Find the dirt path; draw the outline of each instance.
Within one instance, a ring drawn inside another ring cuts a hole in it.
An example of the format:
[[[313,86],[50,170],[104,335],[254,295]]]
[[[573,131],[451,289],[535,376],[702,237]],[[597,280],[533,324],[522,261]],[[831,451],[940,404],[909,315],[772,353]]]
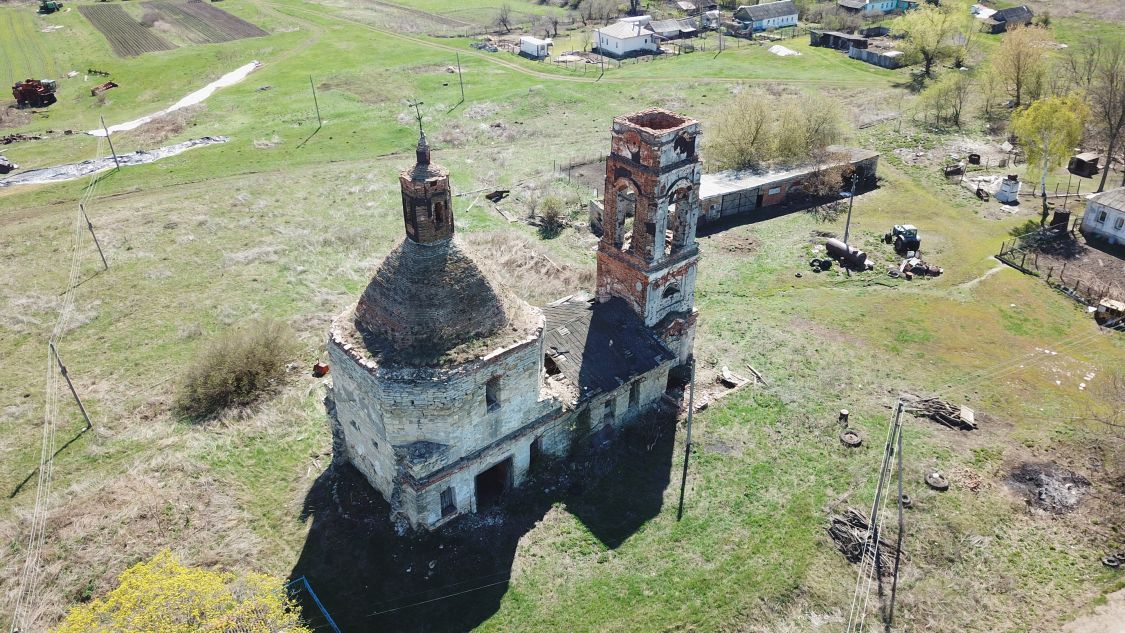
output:
[[[1094,613],[1077,619],[1068,624],[1062,629],[1062,633],[1125,633],[1125,588],[1107,595],[1107,604],[1095,608]]]
[[[966,282],[961,283],[958,287],[967,289],[975,286],[984,280],[1001,271],[1009,267],[1001,262],[998,265],[987,271],[978,277]]]

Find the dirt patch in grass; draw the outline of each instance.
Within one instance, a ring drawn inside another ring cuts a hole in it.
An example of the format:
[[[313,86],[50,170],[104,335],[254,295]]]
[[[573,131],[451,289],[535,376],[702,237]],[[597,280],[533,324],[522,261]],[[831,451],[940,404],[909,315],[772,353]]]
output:
[[[33,115],[29,110],[23,110],[8,106],[0,109],[0,129],[11,128],[18,128],[26,125],[31,122]]]
[[[748,257],[757,251],[760,245],[758,240],[753,235],[740,234],[736,231],[723,231],[700,239],[701,243],[708,247],[740,257]]]
[[[148,123],[130,131],[121,134],[122,138],[142,146],[154,146],[162,143],[182,133],[187,127],[194,125],[193,120],[206,109],[206,104],[200,103],[180,109],[154,119]]]
[[[1074,510],[1079,504],[1090,485],[1090,481],[1081,475],[1051,462],[1026,462],[1020,464],[1011,471],[1007,484],[1015,491],[1024,497],[1029,505],[1055,514],[1063,514]]]

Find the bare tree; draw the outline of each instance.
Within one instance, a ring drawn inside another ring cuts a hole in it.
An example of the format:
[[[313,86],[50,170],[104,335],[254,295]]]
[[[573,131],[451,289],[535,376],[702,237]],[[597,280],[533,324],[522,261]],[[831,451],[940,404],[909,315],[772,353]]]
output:
[[[1100,52],[1089,90],[1089,100],[1092,118],[1108,142],[1106,164],[1097,191],[1103,191],[1117,144],[1125,127],[1125,44],[1119,41],[1103,43],[1098,48]]]
[[[560,22],[560,17],[555,14],[551,14],[547,16],[547,21],[551,29],[553,38],[558,36],[558,30]]]
[[[510,4],[505,3],[500,6],[496,19],[497,26],[504,29],[506,33],[511,31],[512,24],[511,19],[512,8]]]
[[[1060,61],[1060,66],[1067,77],[1072,88],[1088,91],[1093,83],[1098,66],[1101,46],[1105,44],[1101,38],[1086,38],[1079,44],[1068,48]]]

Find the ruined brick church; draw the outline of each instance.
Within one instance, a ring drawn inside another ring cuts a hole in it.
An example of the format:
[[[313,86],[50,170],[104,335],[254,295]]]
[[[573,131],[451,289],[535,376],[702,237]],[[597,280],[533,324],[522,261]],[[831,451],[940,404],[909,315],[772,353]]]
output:
[[[333,320],[327,346],[333,379],[329,402],[336,458],[352,463],[389,502],[393,512],[417,528],[433,529],[456,516],[484,509],[524,480],[533,462],[612,440],[617,430],[657,403],[668,387],[670,373],[691,360],[697,316],[694,294],[698,256],[696,240],[701,170],[699,122],[665,110],[653,109],[615,118],[606,170],[603,231],[598,248],[596,296],[580,292],[543,307],[531,307],[493,279],[456,238],[448,171],[434,163],[424,134],[420,134],[415,165],[399,174],[406,238],[386,256],[357,303]]]

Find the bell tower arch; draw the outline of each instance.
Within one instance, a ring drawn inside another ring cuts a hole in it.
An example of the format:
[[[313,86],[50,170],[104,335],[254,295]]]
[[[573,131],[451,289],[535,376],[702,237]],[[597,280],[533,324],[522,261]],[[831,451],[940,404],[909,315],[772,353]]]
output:
[[[696,318],[694,291],[698,253],[696,230],[700,211],[699,188],[702,167],[698,151],[701,127],[697,121],[663,109],[650,109],[613,119],[610,154],[607,158],[602,237],[598,249],[597,289],[599,301],[617,297],[626,301],[685,363],[691,356]]]

